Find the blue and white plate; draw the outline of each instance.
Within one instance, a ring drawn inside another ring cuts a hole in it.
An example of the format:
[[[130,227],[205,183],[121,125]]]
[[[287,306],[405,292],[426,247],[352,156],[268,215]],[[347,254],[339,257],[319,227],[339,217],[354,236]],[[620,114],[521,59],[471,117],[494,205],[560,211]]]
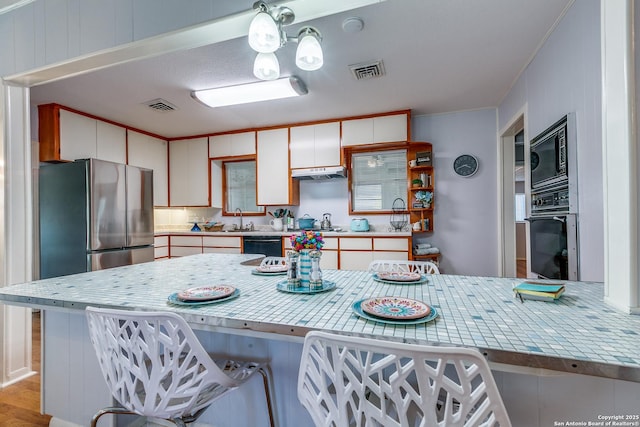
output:
[[[231,295],[221,298],[211,300],[197,301],[185,301],[181,300],[178,296],[178,292],[174,292],[168,296],[167,301],[170,304],[184,306],[194,306],[212,304],[228,301],[237,297],[241,294],[239,289],[235,289],[235,291]]]
[[[435,307],[429,306],[430,309],[429,314],[424,317],[414,319],[402,320],[385,318],[372,315],[365,312],[362,308],[362,303],[367,300],[365,299],[354,302],[352,305],[352,309],[356,315],[364,319],[376,322],[394,325],[416,325],[430,322],[431,321],[438,317],[438,312]]]
[[[304,294],[312,294],[316,293],[325,292],[334,289],[336,286],[335,282],[326,280],[323,280],[323,287],[319,289],[310,289],[309,287],[305,287],[289,288],[287,280],[284,280],[277,283],[277,290],[284,292]]]

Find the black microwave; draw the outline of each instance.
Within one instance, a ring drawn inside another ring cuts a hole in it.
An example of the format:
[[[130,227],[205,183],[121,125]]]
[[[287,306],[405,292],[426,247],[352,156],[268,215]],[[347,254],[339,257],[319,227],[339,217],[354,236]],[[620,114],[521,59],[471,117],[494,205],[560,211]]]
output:
[[[530,146],[531,180],[531,188],[535,189],[552,185],[554,186],[568,182],[567,131],[567,115],[532,140]]]

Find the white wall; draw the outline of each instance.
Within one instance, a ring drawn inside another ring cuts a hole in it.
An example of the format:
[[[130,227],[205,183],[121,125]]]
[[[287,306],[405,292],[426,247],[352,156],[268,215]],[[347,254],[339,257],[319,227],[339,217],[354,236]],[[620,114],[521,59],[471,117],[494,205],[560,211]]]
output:
[[[601,77],[600,44],[600,2],[596,0],[581,0],[575,2],[498,108],[498,129],[502,129],[527,105],[527,113],[525,125],[529,139],[534,137],[569,112],[576,112],[578,149],[579,233],[579,264],[581,281],[604,281],[604,224],[602,174]]]
[[[190,0],[187,8],[182,1],[135,0],[99,1],[58,0],[53,1],[38,0],[4,14],[0,14],[0,76],[5,76],[38,68],[50,64],[157,35],[249,9],[254,4],[252,0],[233,1],[199,0]]]
[[[448,274],[462,274],[486,276],[498,276],[498,255],[497,186],[497,148],[496,109],[485,109],[484,110],[412,117],[412,135],[414,141],[427,141],[433,144],[433,155],[435,191],[434,233],[428,241],[440,249],[442,270]],[[473,177],[465,178],[455,175],[452,165],[455,158],[462,154],[472,154],[479,159],[479,170]]]

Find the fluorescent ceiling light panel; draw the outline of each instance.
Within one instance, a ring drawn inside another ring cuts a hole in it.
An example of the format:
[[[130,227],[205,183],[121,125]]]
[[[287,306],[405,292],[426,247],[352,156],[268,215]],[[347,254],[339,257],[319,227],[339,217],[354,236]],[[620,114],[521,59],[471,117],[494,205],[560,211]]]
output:
[[[279,99],[303,95],[308,93],[306,86],[299,78],[293,76],[276,80],[264,81],[254,83],[195,91],[191,93],[193,97],[206,105],[214,108],[217,107],[250,103],[262,101]]]

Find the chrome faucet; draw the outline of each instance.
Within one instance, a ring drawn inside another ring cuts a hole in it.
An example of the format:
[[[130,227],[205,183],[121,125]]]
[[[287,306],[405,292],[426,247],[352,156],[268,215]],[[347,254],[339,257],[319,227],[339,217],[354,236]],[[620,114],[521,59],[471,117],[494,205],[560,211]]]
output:
[[[239,229],[242,230],[243,228],[242,211],[240,208],[236,208],[234,212],[234,217],[236,217],[236,213],[239,212],[240,214],[240,218]]]

